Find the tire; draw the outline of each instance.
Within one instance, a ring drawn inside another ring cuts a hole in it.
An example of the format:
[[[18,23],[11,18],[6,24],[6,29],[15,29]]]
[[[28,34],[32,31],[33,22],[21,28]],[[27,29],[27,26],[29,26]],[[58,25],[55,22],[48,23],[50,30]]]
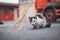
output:
[[[50,22],[47,22],[46,27],[50,28],[51,24]]]
[[[45,11],[44,15],[47,21],[50,22],[55,22],[56,20],[56,15],[54,10],[50,9],[49,9]]]

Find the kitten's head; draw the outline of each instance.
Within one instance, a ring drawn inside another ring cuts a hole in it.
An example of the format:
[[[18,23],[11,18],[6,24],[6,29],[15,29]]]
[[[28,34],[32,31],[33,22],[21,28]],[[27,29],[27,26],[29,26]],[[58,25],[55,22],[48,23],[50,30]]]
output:
[[[37,18],[35,17],[29,17],[29,21],[32,22]]]

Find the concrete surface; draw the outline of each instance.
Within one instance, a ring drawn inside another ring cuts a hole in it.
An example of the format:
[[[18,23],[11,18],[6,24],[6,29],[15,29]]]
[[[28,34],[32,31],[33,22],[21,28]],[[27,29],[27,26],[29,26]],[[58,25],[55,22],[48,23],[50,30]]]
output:
[[[0,40],[60,40],[60,23],[59,22],[55,23],[52,23],[51,27],[50,28],[46,28],[36,29],[32,29],[32,26],[28,23],[24,22],[23,25],[23,26],[22,30],[18,31],[14,31],[6,30],[6,28],[0,28]]]

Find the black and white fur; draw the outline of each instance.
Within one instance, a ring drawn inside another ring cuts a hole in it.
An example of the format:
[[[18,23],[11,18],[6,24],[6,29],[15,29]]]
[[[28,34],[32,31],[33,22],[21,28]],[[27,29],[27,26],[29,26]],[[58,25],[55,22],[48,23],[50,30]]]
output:
[[[45,17],[42,15],[37,15],[33,17],[29,17],[29,21],[32,26],[33,24],[33,28],[37,28],[46,27],[50,27],[51,23],[46,21]]]

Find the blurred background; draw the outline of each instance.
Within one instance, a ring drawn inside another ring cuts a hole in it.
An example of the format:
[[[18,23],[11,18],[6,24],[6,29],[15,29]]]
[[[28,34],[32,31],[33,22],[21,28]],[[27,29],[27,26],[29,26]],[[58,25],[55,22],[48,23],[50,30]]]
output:
[[[0,40],[60,40],[60,18],[59,20],[60,16],[60,0],[0,0]],[[31,29],[34,27],[29,23],[28,18],[28,17],[36,15],[38,13],[39,13],[43,15],[47,20],[47,21],[51,22],[51,27],[49,28],[45,28],[35,29]]]

